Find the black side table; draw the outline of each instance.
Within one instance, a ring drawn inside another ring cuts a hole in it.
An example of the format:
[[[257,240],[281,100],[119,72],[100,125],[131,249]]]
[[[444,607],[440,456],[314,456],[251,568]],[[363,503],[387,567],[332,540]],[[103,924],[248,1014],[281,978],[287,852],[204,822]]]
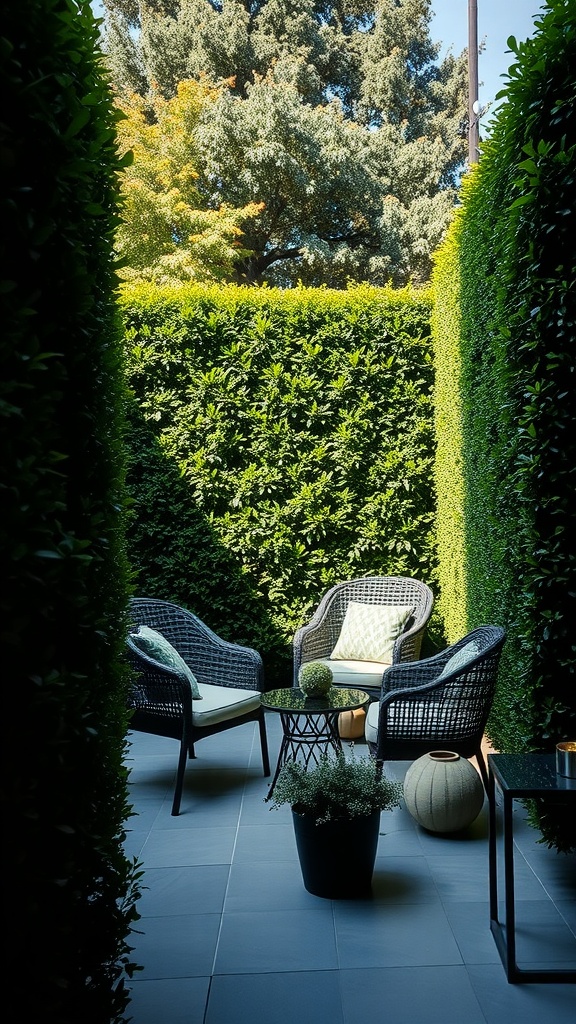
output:
[[[280,713],[283,730],[283,735],[276,768],[267,799],[271,797],[281,767],[288,760],[300,759],[307,767],[310,762],[317,763],[320,755],[331,751],[340,752],[342,747],[338,729],[338,717],[342,712],[355,710],[370,703],[369,694],[361,690],[332,686],[326,695],[318,698],[309,698],[297,687],[287,687],[262,694],[261,703],[264,708]]]
[[[569,797],[576,804],[576,782],[556,775],[555,755],[511,754],[488,754],[489,804],[489,869],[490,891],[490,926],[509,982],[576,982],[576,969],[523,969],[518,966],[516,955],[515,905],[514,886],[513,799],[525,799],[549,796],[553,794]],[[501,791],[503,806],[503,831],[505,920],[502,924],[498,918],[497,859],[496,843],[496,786]]]

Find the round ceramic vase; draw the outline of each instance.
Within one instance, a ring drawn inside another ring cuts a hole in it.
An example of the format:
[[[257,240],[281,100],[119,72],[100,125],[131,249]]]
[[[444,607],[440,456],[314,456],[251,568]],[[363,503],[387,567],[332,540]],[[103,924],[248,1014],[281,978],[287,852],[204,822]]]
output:
[[[407,808],[414,819],[429,831],[441,833],[458,831],[465,828],[473,822],[481,810],[484,800],[484,788],[479,774],[468,760],[451,751],[431,751],[416,760],[407,771],[404,783],[404,797]]]

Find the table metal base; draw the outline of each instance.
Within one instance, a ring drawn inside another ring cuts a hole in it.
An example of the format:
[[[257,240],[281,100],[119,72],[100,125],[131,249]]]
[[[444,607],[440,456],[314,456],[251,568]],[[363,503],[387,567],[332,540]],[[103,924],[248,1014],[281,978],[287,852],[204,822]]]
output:
[[[289,760],[299,760],[307,767],[311,764],[318,764],[320,756],[331,752],[339,753],[342,749],[338,726],[339,711],[306,716],[284,712],[280,712],[283,732],[276,769],[266,800],[270,799],[281,768]]]
[[[357,689],[332,686],[326,693],[319,696],[310,697],[296,686],[264,692],[260,700],[265,709],[281,714],[283,734],[275,772],[266,800],[271,799],[274,787],[281,769],[288,760],[299,761],[307,768],[311,764],[318,764],[321,756],[332,752],[337,754],[343,751],[338,726],[339,717],[343,712],[356,710],[369,704],[370,700],[368,693]]]

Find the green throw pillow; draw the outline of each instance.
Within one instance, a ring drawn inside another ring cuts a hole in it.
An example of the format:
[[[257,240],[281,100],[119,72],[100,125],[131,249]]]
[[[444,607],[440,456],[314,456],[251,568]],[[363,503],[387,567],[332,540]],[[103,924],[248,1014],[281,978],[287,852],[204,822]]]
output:
[[[185,676],[189,681],[193,701],[202,699],[197,680],[193,673],[184,660],[176,650],[166,639],[162,634],[145,625],[139,625],[138,632],[130,634],[131,640],[145,654],[164,665],[173,668]]]
[[[387,663],[391,662],[394,643],[402,631],[407,621],[414,611],[414,606],[380,606],[351,601],[347,608],[339,637],[330,657],[336,660],[356,660]]]

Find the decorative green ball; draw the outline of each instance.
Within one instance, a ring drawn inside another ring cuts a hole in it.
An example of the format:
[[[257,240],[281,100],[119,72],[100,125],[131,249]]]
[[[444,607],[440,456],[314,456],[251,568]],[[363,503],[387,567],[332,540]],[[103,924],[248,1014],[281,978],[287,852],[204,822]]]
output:
[[[319,697],[325,695],[330,689],[333,683],[333,675],[331,669],[325,663],[314,661],[303,664],[300,669],[298,677],[300,689],[309,697]]]

